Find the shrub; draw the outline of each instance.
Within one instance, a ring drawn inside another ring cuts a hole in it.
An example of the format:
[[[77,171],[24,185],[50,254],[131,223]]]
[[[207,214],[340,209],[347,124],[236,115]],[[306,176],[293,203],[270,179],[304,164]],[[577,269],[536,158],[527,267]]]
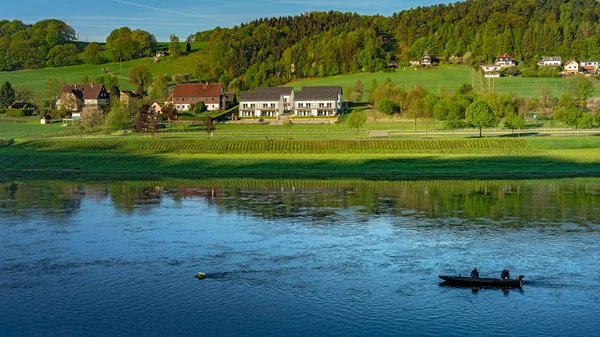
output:
[[[376,105],[378,110],[385,113],[390,114],[397,110],[397,106],[391,100],[387,99],[383,99],[379,100]]]
[[[0,114],[5,114],[6,112],[6,110],[4,109],[0,109]]]
[[[33,110],[31,109],[7,109],[6,111],[6,115],[8,116],[15,117],[30,116],[33,114]]]

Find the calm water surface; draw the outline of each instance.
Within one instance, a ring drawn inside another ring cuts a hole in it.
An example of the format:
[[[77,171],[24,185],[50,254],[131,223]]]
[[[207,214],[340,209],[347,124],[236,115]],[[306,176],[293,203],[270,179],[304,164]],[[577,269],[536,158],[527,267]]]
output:
[[[600,325],[600,178],[526,181],[408,181],[404,182],[212,180],[196,181],[114,182],[4,180],[0,185],[0,336],[501,336],[598,336]],[[465,289],[440,286],[439,274],[467,274],[476,266],[482,276],[498,276],[505,267],[515,276],[524,273],[526,282],[522,290]],[[209,276],[201,281],[193,277],[200,270]]]

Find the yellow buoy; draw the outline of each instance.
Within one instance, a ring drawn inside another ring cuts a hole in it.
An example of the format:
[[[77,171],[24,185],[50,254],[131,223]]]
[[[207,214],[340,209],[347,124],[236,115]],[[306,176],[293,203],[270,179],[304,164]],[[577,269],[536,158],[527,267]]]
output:
[[[202,272],[198,272],[196,276],[197,278],[201,280],[207,277],[207,275],[206,274]]]

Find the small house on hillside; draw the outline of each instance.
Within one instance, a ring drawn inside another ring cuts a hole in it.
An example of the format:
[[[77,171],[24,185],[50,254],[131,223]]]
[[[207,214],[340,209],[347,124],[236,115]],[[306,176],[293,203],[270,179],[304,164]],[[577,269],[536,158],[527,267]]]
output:
[[[593,67],[594,69],[598,68],[599,64],[600,63],[596,60],[584,60],[580,62],[580,66],[583,67]]]
[[[514,61],[513,57],[506,53],[499,55],[495,58],[495,60],[494,64],[497,66],[504,67],[508,67],[515,66],[516,62]]]
[[[432,63],[432,57],[427,53],[429,52],[425,52],[422,57],[420,63],[421,61],[421,65],[431,65]]]
[[[120,102],[126,106],[133,105],[137,104],[138,100],[139,100],[144,97],[136,91],[121,90],[120,93]]]
[[[570,60],[565,63],[564,72],[565,75],[574,75],[578,73],[579,73],[580,69],[579,64],[577,61],[574,60]]]
[[[538,62],[538,66],[558,66],[558,67],[562,66],[562,57],[558,56],[551,56],[547,57],[545,56]]]

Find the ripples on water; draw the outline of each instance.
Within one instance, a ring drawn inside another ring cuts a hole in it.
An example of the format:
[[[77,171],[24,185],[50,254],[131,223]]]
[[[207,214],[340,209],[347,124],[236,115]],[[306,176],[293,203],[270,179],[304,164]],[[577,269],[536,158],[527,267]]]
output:
[[[0,290],[0,336],[189,336],[196,335],[237,336],[399,336],[498,336],[521,335],[546,336],[597,336],[600,284],[599,253],[600,179],[556,181],[478,182],[274,182],[246,181],[147,183],[5,183],[0,194],[1,215]],[[526,274],[523,290],[463,289],[439,286],[438,274],[467,273],[476,265],[483,276],[498,276],[505,267],[514,275]],[[209,276],[201,282],[193,276],[201,270]]]

